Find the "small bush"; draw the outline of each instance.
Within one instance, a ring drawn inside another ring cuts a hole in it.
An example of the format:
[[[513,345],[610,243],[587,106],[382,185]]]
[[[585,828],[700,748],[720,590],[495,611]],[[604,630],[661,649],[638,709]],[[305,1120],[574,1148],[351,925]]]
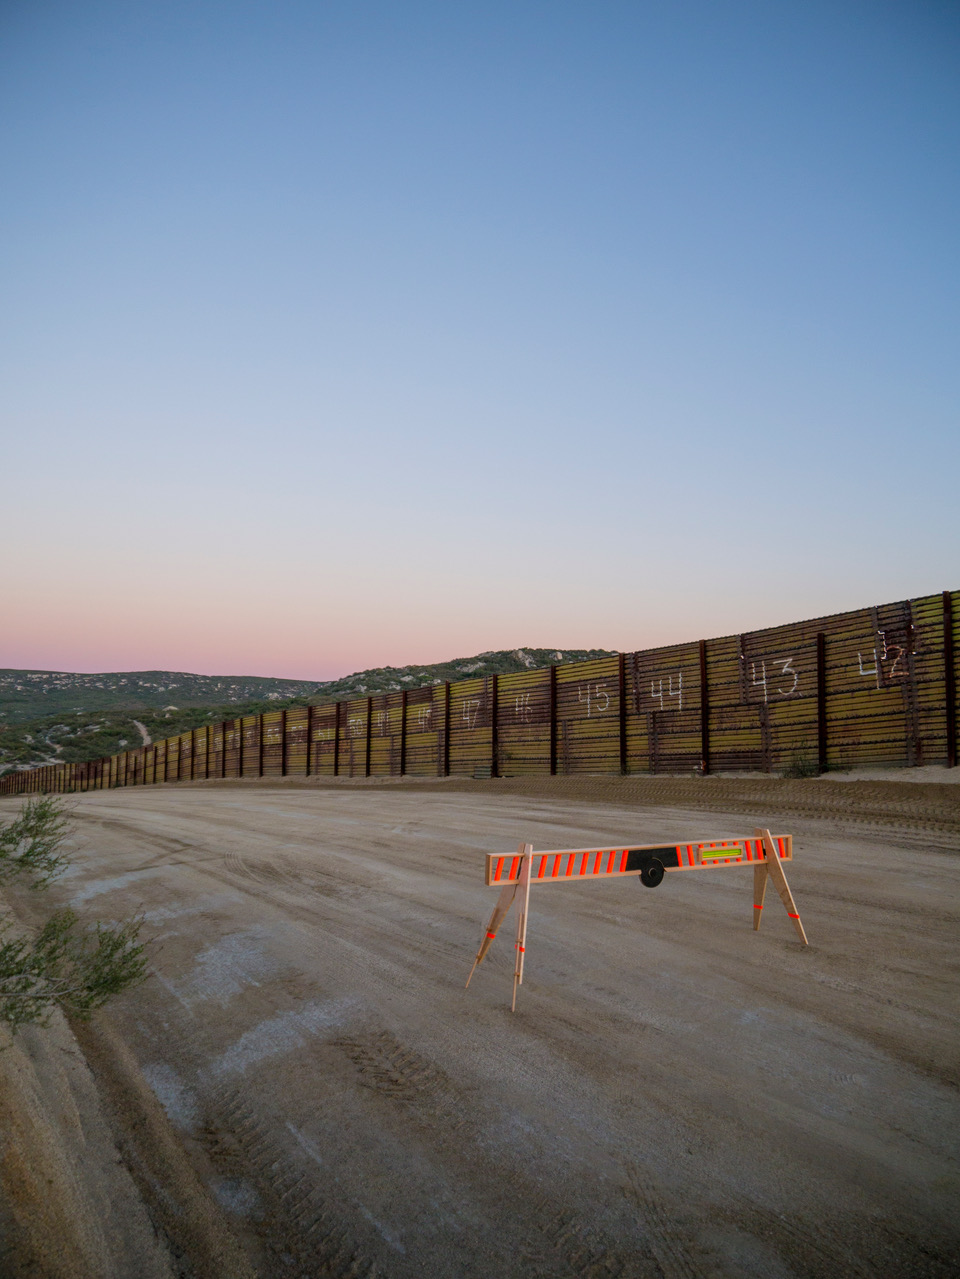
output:
[[[143,921],[141,916],[110,926],[97,923],[93,929],[82,929],[75,913],[68,909],[54,912],[34,937],[11,936],[11,923],[0,927],[0,1020],[12,1031],[27,1023],[44,1023],[56,1005],[84,1020],[113,995],[144,980],[147,962],[144,944],[138,940]],[[14,821],[0,828],[0,884],[24,875],[30,888],[44,889],[65,869],[67,862],[59,847],[70,828],[61,802],[50,797],[27,801]]]
[[[790,763],[783,771],[782,776],[786,778],[811,778],[820,776],[820,769],[817,761],[810,752],[798,749],[793,752]]]
[[[0,931],[0,1020],[13,1030],[23,1024],[46,1021],[55,1004],[84,1019],[116,993],[144,979],[147,960],[138,936],[142,920],[137,918],[112,928],[98,923],[93,931],[79,931],[77,917],[71,909],[54,913],[33,940],[7,939],[9,928]]]
[[[67,863],[59,848],[70,827],[61,802],[50,796],[26,801],[15,820],[0,828],[0,884],[19,876],[27,876],[29,887],[37,889],[44,888],[63,872]]]

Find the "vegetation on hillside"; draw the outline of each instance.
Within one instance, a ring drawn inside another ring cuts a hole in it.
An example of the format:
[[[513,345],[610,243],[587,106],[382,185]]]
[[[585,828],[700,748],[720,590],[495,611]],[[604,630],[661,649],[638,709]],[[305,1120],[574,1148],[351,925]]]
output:
[[[0,673],[0,722],[24,723],[56,715],[68,717],[79,712],[127,710],[141,718],[140,711],[161,711],[171,703],[179,707],[242,703],[258,699],[275,700],[314,696],[321,686],[318,682],[256,677],[207,676],[168,671],[122,672],[90,674],[2,669]]]

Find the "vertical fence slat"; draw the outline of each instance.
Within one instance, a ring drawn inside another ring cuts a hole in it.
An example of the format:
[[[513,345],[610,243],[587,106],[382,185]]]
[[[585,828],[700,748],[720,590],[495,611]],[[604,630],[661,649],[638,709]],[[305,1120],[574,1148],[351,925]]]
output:
[[[821,775],[828,769],[828,738],[826,675],[826,639],[824,631],[818,631],[816,637],[816,687],[817,709],[817,748],[818,770]]]
[[[491,678],[490,691],[491,713],[491,777],[500,777],[499,752],[499,741],[498,728],[499,724],[498,707],[499,682],[497,674],[493,674]]]
[[[627,704],[626,683],[626,657],[625,653],[620,653],[618,661],[618,690],[619,742],[619,773],[624,776],[628,771],[627,748]]]
[[[700,683],[700,770],[703,775],[707,775],[710,771],[710,740],[709,723],[710,703],[706,640],[701,639],[698,644],[699,673]]]
[[[954,650],[952,592],[944,591],[942,596],[943,610],[943,652],[946,719],[946,747],[947,767],[955,767],[957,761],[956,682]]]
[[[550,667],[549,700],[549,759],[550,775],[556,775],[557,771],[557,667],[553,663]]]

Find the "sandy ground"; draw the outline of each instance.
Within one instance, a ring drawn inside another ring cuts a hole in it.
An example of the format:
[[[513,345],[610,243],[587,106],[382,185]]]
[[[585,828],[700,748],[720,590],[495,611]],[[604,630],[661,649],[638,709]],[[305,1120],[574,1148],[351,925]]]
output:
[[[0,1276],[75,1279],[136,1275],[142,1279],[176,1279],[178,1272],[164,1240],[156,1235],[144,1201],[118,1154],[95,1080],[61,1013],[56,1012],[47,1026],[23,1028],[11,1044],[6,1035],[0,1058]]]
[[[314,786],[206,783],[73,796],[77,827],[72,874],[54,893],[102,920],[144,910],[155,943],[149,982],[119,999],[81,1041],[122,1128],[155,1219],[178,1220],[181,1187],[194,1178],[259,1276],[647,1276],[667,1279],[956,1276],[960,1271],[958,932],[960,892],[960,787],[887,782],[558,781]],[[739,869],[670,876],[653,892],[626,880],[533,889],[526,975],[516,1015],[508,1011],[513,951],[507,927],[467,992],[462,987],[496,892],[482,886],[483,855],[529,840],[540,849],[749,833],[762,817],[796,838],[788,873],[812,945],[803,951],[775,895],[752,933],[752,873]],[[145,1136],[144,1078],[178,1133],[189,1171],[151,1164],[162,1138]],[[231,1275],[214,1248],[190,1273]]]

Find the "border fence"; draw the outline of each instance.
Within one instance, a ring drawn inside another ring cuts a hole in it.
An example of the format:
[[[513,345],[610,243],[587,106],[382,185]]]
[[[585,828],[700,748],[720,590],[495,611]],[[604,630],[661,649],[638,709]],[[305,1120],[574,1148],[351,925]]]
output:
[[[325,777],[592,774],[712,773],[747,770],[812,774],[834,769],[956,764],[957,664],[960,592],[948,592],[758,631],[511,674],[472,678],[332,703],[291,708],[225,720],[102,759],[17,771],[0,779],[0,794],[67,792],[189,780],[297,776]]]

